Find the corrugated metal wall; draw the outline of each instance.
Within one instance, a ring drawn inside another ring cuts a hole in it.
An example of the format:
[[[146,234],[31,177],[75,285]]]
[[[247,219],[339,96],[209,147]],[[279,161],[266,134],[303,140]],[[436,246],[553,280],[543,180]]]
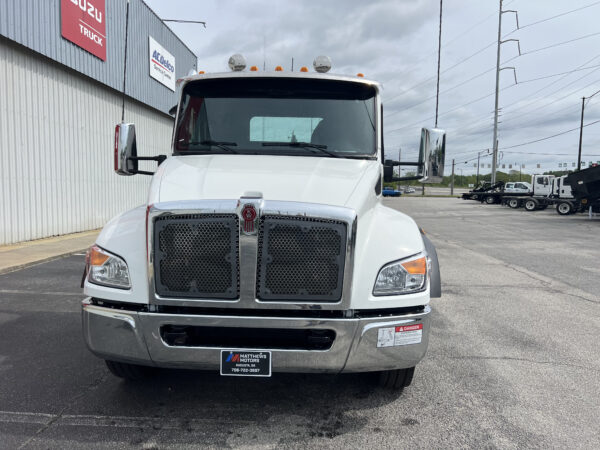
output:
[[[106,0],[106,28],[107,60],[103,61],[62,37],[61,32],[60,0],[0,0],[0,34],[52,59],[66,65],[115,89],[122,91],[124,54],[126,0]],[[149,51],[148,36],[150,35],[175,57],[177,79],[185,76],[191,69],[196,67],[196,57],[152,11],[142,0],[130,0],[129,31],[127,71],[127,94],[166,113],[176,102],[175,93],[149,76]]]
[[[121,119],[121,96],[115,91],[1,37],[0,40],[0,244],[5,244],[92,229],[103,226],[114,215],[145,202],[150,176],[121,177],[114,174],[112,156],[115,126]],[[139,151],[141,155],[169,154],[172,128],[172,119],[147,106],[134,101],[127,101],[125,120],[136,124]],[[147,163],[146,168],[156,167],[154,163]]]

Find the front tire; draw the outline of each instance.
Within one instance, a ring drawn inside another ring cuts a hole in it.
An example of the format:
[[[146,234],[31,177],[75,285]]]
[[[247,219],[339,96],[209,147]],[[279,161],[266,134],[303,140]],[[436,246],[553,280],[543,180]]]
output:
[[[485,202],[488,204],[493,204],[497,201],[496,200],[494,196],[488,196],[485,198]]]
[[[538,206],[536,201],[534,200],[527,200],[524,205],[524,208],[528,211],[532,211],[536,210],[537,206]]]
[[[406,387],[410,386],[414,375],[415,368],[413,366],[412,368],[392,370],[380,372],[379,383],[380,386],[387,389],[397,390],[401,390]]]
[[[572,204],[569,202],[562,202],[557,205],[556,209],[559,215],[567,215],[572,213],[573,209]]]
[[[149,372],[149,368],[144,366],[118,362],[109,360],[104,360],[110,372],[117,377],[132,381],[136,381],[145,378]]]

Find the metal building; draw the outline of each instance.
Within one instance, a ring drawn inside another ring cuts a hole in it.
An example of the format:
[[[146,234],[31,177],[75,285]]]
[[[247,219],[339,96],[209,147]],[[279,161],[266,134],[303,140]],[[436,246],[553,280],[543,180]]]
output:
[[[99,228],[119,212],[144,203],[150,176],[120,177],[113,173],[114,126],[121,121],[122,94],[124,75],[126,12],[127,2],[123,0],[1,0],[0,8],[0,245]],[[173,119],[167,112],[176,103],[175,80],[196,69],[196,57],[142,0],[130,0],[128,27],[125,99],[125,121],[135,123],[139,154],[146,156],[169,153]]]

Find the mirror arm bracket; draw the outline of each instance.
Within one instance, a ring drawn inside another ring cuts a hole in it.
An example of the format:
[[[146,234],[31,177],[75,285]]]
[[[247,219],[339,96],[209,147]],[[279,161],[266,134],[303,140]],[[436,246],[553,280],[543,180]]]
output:
[[[159,156],[145,157],[129,157],[128,160],[137,161],[156,161],[159,165],[167,159],[167,155],[157,155]],[[138,171],[138,173],[143,173],[140,171]]]

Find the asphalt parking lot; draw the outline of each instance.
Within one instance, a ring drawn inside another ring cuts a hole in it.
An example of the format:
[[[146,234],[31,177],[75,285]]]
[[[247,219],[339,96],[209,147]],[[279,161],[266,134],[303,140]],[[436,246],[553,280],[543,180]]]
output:
[[[363,376],[327,376],[276,374],[270,379],[221,378],[217,374],[186,371],[159,371],[153,378],[137,383],[124,382],[110,375],[103,362],[88,353],[81,336],[79,302],[83,298],[79,286],[84,256],[75,255],[0,276],[0,447],[5,448],[31,448],[132,447],[136,448],[207,447],[311,448],[318,446],[337,448],[473,447],[600,448],[600,218],[590,221],[585,215],[561,217],[551,209],[531,213],[451,198],[402,197],[384,200],[385,204],[411,214],[437,246],[442,270],[444,298],[433,300],[434,316],[428,356],[417,368],[413,385],[399,395],[372,387]]]

